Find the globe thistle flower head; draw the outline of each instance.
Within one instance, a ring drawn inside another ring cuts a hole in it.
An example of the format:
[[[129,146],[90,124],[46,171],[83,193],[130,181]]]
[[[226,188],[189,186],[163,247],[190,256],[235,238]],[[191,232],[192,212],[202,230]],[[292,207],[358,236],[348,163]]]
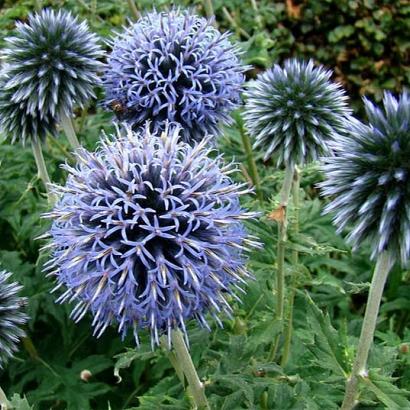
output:
[[[370,244],[373,258],[387,250],[406,266],[410,256],[410,100],[408,92],[403,92],[397,99],[389,93],[384,93],[383,110],[365,99],[364,103],[369,123],[365,125],[357,120],[351,122],[346,136],[337,141],[336,157],[325,158],[324,171],[327,179],[321,184],[324,194],[334,198],[326,207],[326,212],[335,212],[334,222],[339,231],[348,226],[353,227],[347,238],[356,248],[367,240]]]
[[[106,93],[105,107],[114,111],[120,121],[125,121],[135,129],[144,125],[146,120],[150,120],[153,133],[164,130],[167,122],[178,124],[181,128],[185,141],[198,140],[207,134],[216,134],[220,123],[230,124],[229,112],[239,105],[241,88],[244,81],[244,69],[239,60],[239,50],[230,42],[228,33],[221,34],[207,19],[174,9],[168,12],[153,12],[149,13],[115,39],[103,80]]]
[[[240,195],[250,191],[244,184],[234,183],[228,174],[235,171],[234,165],[223,165],[221,157],[209,159],[209,138],[191,146],[181,140],[179,128],[167,130],[161,135],[151,134],[148,125],[140,134],[128,129],[126,135],[113,140],[105,139],[97,152],[91,153],[83,149],[77,152],[77,168],[65,167],[69,174],[66,186],[54,188],[60,198],[53,211],[45,216],[54,219],[50,232],[53,256],[47,267],[57,279],[58,287],[64,285],[67,289],[58,300],[62,302],[76,299],[78,303],[71,314],[77,322],[89,309],[94,317],[93,323],[95,334],[99,337],[110,323],[116,323],[123,336],[131,329],[138,345],[138,330],[149,329],[153,346],[159,343],[159,335],[174,328],[185,330],[185,321],[195,317],[201,326],[208,327],[205,316],[208,312],[220,323],[218,314],[223,311],[231,313],[227,298],[238,298],[232,290],[244,283],[249,274],[244,266],[244,251],[253,246],[260,246],[256,239],[246,234],[242,221],[257,215],[243,210],[238,203]]]
[[[99,81],[97,73],[103,65],[96,59],[102,57],[102,50],[97,42],[97,37],[89,31],[86,22],[81,22],[69,12],[61,10],[57,12],[50,9],[45,9],[38,13],[29,15],[27,24],[22,22],[17,23],[14,35],[6,39],[6,48],[2,50],[8,65],[9,78],[5,85],[6,90],[12,93],[12,103],[23,103],[27,112],[32,116],[39,115],[57,117],[61,114],[71,116],[74,104],[81,106],[91,97],[95,97],[93,89]]]
[[[343,130],[345,123],[344,117],[350,113],[347,104],[347,98],[340,85],[329,81],[332,73],[321,66],[315,67],[312,60],[305,62],[294,59],[289,59],[284,62],[283,68],[277,65],[258,76],[256,80],[251,82],[246,92],[246,103],[244,117],[249,133],[255,138],[254,149],[264,149],[264,161],[272,157],[279,166],[303,165],[330,153],[329,142],[334,139],[334,134]]]
[[[13,102],[13,90],[5,88],[5,85],[10,78],[6,66],[0,73],[0,129],[3,134],[11,139],[12,143],[20,141],[24,146],[27,140],[31,140],[37,138],[41,140],[45,139],[47,134],[56,135],[56,122],[53,116],[48,112],[44,112],[37,109],[33,111],[28,110],[27,101]]]
[[[27,317],[22,310],[22,308],[26,302],[25,298],[19,297],[18,294],[22,287],[15,282],[10,284],[9,280],[11,273],[4,271],[0,271],[0,370],[17,350],[17,344],[20,338],[24,336],[24,332],[21,327],[26,323]]]

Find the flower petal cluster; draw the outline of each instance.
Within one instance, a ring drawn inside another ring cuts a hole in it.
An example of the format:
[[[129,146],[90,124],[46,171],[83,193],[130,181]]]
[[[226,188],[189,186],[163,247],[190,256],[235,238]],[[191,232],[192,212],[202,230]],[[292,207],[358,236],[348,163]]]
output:
[[[113,110],[119,119],[126,122],[135,129],[150,120],[153,132],[164,130],[167,122],[180,124],[185,141],[199,140],[207,134],[217,134],[220,123],[230,123],[230,111],[239,105],[241,88],[244,81],[244,67],[240,64],[238,48],[230,43],[228,33],[221,34],[209,21],[185,11],[172,10],[168,12],[155,12],[149,13],[115,39],[112,52],[108,60],[108,66],[103,79],[106,92],[106,107]]]
[[[30,15],[27,23],[19,22],[13,35],[5,39],[7,45],[2,51],[6,62],[5,73],[2,80],[2,89],[0,97],[0,115],[2,127],[14,140],[24,140],[29,137],[37,137],[34,132],[39,130],[42,138],[46,129],[53,131],[54,124],[60,115],[71,116],[75,104],[82,106],[89,99],[95,96],[93,89],[99,82],[97,74],[103,65],[98,60],[103,54],[95,35],[90,32],[85,21],[81,22],[69,12],[46,9],[40,12]],[[36,126],[31,125],[32,120]]]
[[[0,128],[5,136],[11,136],[11,142],[14,143],[20,140],[24,145],[27,140],[35,138],[42,140],[48,135],[56,135],[57,131],[55,118],[48,112],[43,112],[36,109],[33,113],[27,112],[24,102],[13,102],[13,90],[5,88],[5,84],[9,81],[10,77],[6,68],[0,72]]]
[[[334,198],[326,207],[326,212],[335,212],[334,222],[340,231],[346,227],[353,227],[347,237],[355,249],[365,241],[370,243],[373,257],[388,249],[404,266],[410,258],[410,98],[408,92],[403,92],[397,99],[389,93],[384,93],[383,110],[365,99],[364,102],[369,124],[364,124],[356,120],[351,122],[346,136],[337,140],[335,157],[326,158],[323,168],[327,178],[321,185],[324,194]]]
[[[113,139],[106,138],[98,151],[91,153],[83,149],[76,152],[78,165],[74,168],[65,166],[69,174],[66,185],[55,189],[60,198],[53,211],[45,216],[54,219],[50,232],[53,255],[47,267],[57,279],[58,285],[67,288],[58,301],[75,300],[79,301],[71,314],[77,322],[90,310],[93,315],[94,333],[99,337],[111,323],[118,323],[118,329],[124,335],[131,329],[138,345],[138,329],[150,329],[152,345],[159,344],[159,335],[177,327],[185,331],[185,321],[195,317],[201,326],[208,327],[205,316],[208,312],[220,323],[217,315],[223,311],[230,314],[229,297],[237,298],[232,288],[239,287],[249,275],[244,266],[244,252],[248,247],[259,246],[258,242],[246,233],[242,221],[257,215],[240,209],[239,196],[250,191],[245,184],[234,183],[229,175],[237,169],[233,164],[223,165],[221,157],[210,158],[209,137],[192,146],[181,140],[179,129],[166,130],[162,135],[150,134],[149,125],[138,134],[127,127],[127,134]]]
[[[246,124],[251,136],[255,138],[254,148],[264,150],[264,161],[272,157],[279,166],[303,165],[331,152],[329,144],[334,138],[335,133],[343,131],[346,121],[345,116],[350,114],[345,94],[340,85],[329,81],[332,73],[321,66],[315,67],[313,61],[306,62],[295,59],[289,59],[284,62],[284,66],[275,65],[270,69],[259,75],[255,81],[251,82],[246,93],[246,104],[244,116]]]
[[[4,270],[0,272],[0,369],[17,350],[17,344],[20,338],[24,336],[25,334],[21,327],[27,322],[27,317],[23,311],[22,308],[26,302],[25,298],[18,296],[18,292],[23,288],[15,282],[13,283],[9,283],[9,279],[12,274]]]

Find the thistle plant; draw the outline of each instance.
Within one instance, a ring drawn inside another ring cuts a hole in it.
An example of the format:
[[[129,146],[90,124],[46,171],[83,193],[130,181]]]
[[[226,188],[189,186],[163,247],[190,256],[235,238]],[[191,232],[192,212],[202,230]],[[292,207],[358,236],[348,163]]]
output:
[[[75,104],[82,106],[89,98],[94,97],[93,87],[98,83],[97,72],[101,65],[97,60],[102,54],[95,35],[90,33],[85,22],[81,23],[67,11],[56,12],[46,9],[39,13],[31,14],[28,19],[28,23],[18,23],[14,35],[5,39],[6,47],[1,51],[6,59],[0,75],[0,128],[13,144],[18,141],[24,145],[27,141],[31,143],[39,175],[48,191],[50,181],[42,152],[41,143],[48,134],[56,136],[56,123],[60,122],[73,148],[78,148],[79,144],[71,120],[72,112]]]
[[[313,61],[305,62],[294,59],[284,61],[284,66],[274,65],[272,69],[260,74],[256,80],[250,83],[246,92],[246,103],[244,115],[245,122],[250,134],[255,137],[254,148],[264,150],[264,161],[272,159],[278,167],[285,167],[285,176],[280,195],[279,209],[274,213],[281,216],[274,218],[278,223],[277,272],[276,282],[277,302],[276,315],[280,325],[283,321],[284,313],[285,285],[284,268],[285,261],[287,229],[287,219],[286,210],[293,185],[293,191],[298,193],[300,180],[297,167],[316,160],[321,156],[331,154],[331,144],[337,134],[343,131],[345,124],[345,116],[350,113],[347,103],[347,97],[339,84],[330,81],[332,72],[320,66],[315,68]],[[293,304],[290,304],[282,365],[286,364],[292,331]],[[280,333],[271,348],[270,359],[274,360],[280,339]],[[294,204],[296,209],[300,207],[297,199]],[[297,253],[292,258],[297,263]],[[290,301],[295,297],[292,293]],[[299,197],[295,194],[294,199]]]
[[[46,9],[41,12],[29,15],[27,23],[20,22],[16,24],[16,29],[13,36],[6,38],[6,47],[2,50],[7,63],[7,79],[4,84],[5,91],[10,97],[11,103],[18,104],[23,113],[20,113],[22,128],[33,117],[52,118],[60,122],[72,146],[78,148],[79,144],[72,125],[71,119],[75,105],[82,107],[91,98],[96,98],[93,89],[99,81],[97,74],[103,65],[97,60],[102,56],[102,50],[98,44],[96,36],[90,32],[85,21],[81,22],[69,12],[61,10],[57,12],[50,9]],[[40,137],[32,133],[20,136],[18,127],[13,128],[10,123],[8,129],[14,140],[20,139],[24,142],[27,137]]]
[[[410,95],[405,91],[397,98],[386,92],[384,96],[383,110],[365,99],[364,102],[369,124],[364,124],[356,120],[350,120],[347,135],[337,141],[335,147],[336,155],[325,159],[324,171],[327,179],[321,184],[323,194],[334,198],[326,207],[324,211],[335,213],[334,222],[340,232],[347,227],[351,227],[347,239],[355,249],[364,244],[368,244],[371,249],[371,257],[377,261],[369,293],[364,320],[351,376],[348,381],[342,409],[352,409],[357,402],[357,389],[360,378],[367,375],[366,364],[369,352],[374,336],[377,318],[384,287],[390,270],[396,261],[406,266],[410,256]]]
[[[50,180],[45,163],[41,147],[41,141],[44,140],[47,134],[56,135],[56,126],[54,118],[51,114],[36,110],[33,112],[28,112],[24,102],[13,102],[13,91],[5,87],[6,83],[11,79],[6,66],[0,72],[0,130],[7,136],[11,136],[11,142],[22,141],[23,145],[28,140],[30,141],[37,167],[39,176],[47,190],[50,183]]]
[[[91,154],[83,149],[77,151],[78,167],[64,166],[69,175],[65,186],[54,188],[59,198],[54,209],[45,216],[54,220],[50,232],[53,255],[46,268],[57,278],[58,286],[67,288],[57,301],[77,300],[77,304],[72,312],[73,320],[78,321],[90,310],[93,316],[94,333],[98,338],[109,325],[116,323],[123,337],[130,329],[139,345],[138,333],[142,328],[150,331],[152,348],[159,344],[161,334],[166,334],[180,356],[187,350],[181,344],[180,330],[186,336],[186,321],[196,319],[200,326],[210,329],[206,317],[208,313],[221,325],[218,315],[222,312],[231,315],[230,299],[237,299],[235,288],[240,289],[250,275],[245,268],[244,250],[260,244],[245,232],[242,221],[257,216],[240,208],[239,197],[251,190],[244,184],[233,183],[229,175],[237,169],[233,164],[223,165],[221,155],[212,160],[208,155],[211,150],[208,137],[192,146],[182,141],[179,128],[169,129],[160,135],[152,134],[148,126],[137,134],[128,127],[126,136],[118,135],[118,139],[104,139],[99,150]],[[193,378],[190,383],[197,387],[198,401],[203,401],[203,390]],[[187,364],[186,354],[181,360]]]
[[[17,350],[17,343],[25,334],[21,327],[27,322],[27,317],[22,309],[25,303],[25,298],[20,297],[18,294],[22,288],[22,287],[15,282],[11,283],[9,281],[12,274],[4,270],[0,272],[0,370],[4,366]]]
[[[295,59],[289,59],[284,62],[283,68],[277,65],[258,76],[257,80],[250,84],[246,93],[246,108],[244,116],[246,123],[251,135],[255,136],[254,149],[263,149],[265,162],[272,157],[278,167],[302,166],[331,153],[329,142],[334,139],[335,133],[343,131],[345,125],[344,118],[350,111],[347,105],[347,97],[339,84],[329,81],[333,73],[321,66],[315,67],[313,61],[306,62]]]
[[[221,34],[209,21],[185,11],[173,10],[167,12],[150,12],[115,38],[103,80],[106,93],[105,106],[114,111],[118,119],[126,122],[135,129],[144,125],[149,119],[153,133],[164,130],[168,121],[181,126],[183,139],[188,142],[198,141],[208,134],[217,134],[220,124],[227,124],[231,122],[229,114],[240,102],[240,94],[244,76],[243,72],[245,68],[240,64],[238,48],[230,42],[228,33]]]

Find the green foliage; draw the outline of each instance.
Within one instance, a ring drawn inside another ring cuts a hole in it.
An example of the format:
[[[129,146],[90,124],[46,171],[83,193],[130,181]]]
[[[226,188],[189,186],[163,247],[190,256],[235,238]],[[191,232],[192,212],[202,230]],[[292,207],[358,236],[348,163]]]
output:
[[[235,318],[223,320],[224,330],[213,325],[211,334],[190,324],[189,331],[192,356],[206,390],[212,409],[312,410],[337,409],[341,404],[346,376],[350,373],[373,267],[366,252],[352,254],[332,225],[329,216],[322,216],[323,202],[315,187],[322,177],[315,164],[302,170],[301,204],[298,233],[289,230],[286,267],[287,281],[293,276],[296,289],[293,342],[289,361],[285,368],[267,360],[271,344],[281,328],[275,320],[275,284],[277,225],[266,216],[277,207],[277,195],[283,179],[283,172],[260,160],[264,153],[255,153],[265,202],[261,207],[254,196],[247,196],[243,205],[263,213],[261,220],[247,224],[248,228],[264,242],[265,248],[250,255],[249,266],[255,277],[248,287],[241,304],[232,301]],[[182,410],[192,408],[191,400],[174,372],[166,348],[151,352],[147,335],[142,337],[140,350],[135,349],[132,339],[122,340],[113,328],[97,340],[90,335],[90,317],[75,325],[69,318],[69,307],[54,304],[55,296],[49,293],[53,286],[53,278],[46,278],[41,269],[48,256],[42,240],[36,240],[47,228],[48,222],[39,217],[49,206],[29,148],[0,144],[0,265],[11,271],[24,286],[24,295],[29,297],[28,313],[31,319],[27,327],[28,335],[15,359],[0,376],[0,383],[15,410],[109,409]],[[354,99],[363,93],[379,96],[382,88],[396,89],[409,84],[409,70],[404,64],[408,41],[403,33],[408,33],[410,8],[404,1],[360,1],[312,0],[288,2],[257,1],[257,13],[250,2],[239,0],[213,1],[218,23],[222,29],[231,28],[242,42],[245,60],[259,70],[292,55],[309,57],[336,69],[336,76],[344,81]],[[410,371],[410,306],[408,300],[410,288],[410,273],[395,267],[390,275],[379,320],[375,346],[371,351],[369,376],[360,382],[363,408],[409,409]],[[130,17],[126,2],[75,0],[60,1],[42,1],[43,6],[66,7],[88,19],[92,28],[105,38],[109,36]],[[97,146],[100,129],[112,130],[111,115],[102,111],[97,103],[77,113],[76,125],[80,141],[89,149]],[[47,140],[44,153],[51,180],[63,183],[65,176],[59,166],[65,161],[72,163],[67,140],[62,134],[58,140]],[[16,19],[25,17],[36,6],[33,0],[16,1],[5,0],[0,13],[0,45]],[[234,158],[246,169],[246,161],[237,127],[227,127],[219,142],[219,147],[227,160]],[[290,262],[291,249],[300,251],[299,263],[294,267]],[[152,7],[152,1],[137,1],[140,11]],[[202,11],[202,2],[179,1],[178,4],[195,5]],[[166,7],[171,1],[162,0],[155,3],[157,8]],[[295,209],[289,208],[290,223],[295,219]],[[235,25],[226,18],[226,10],[230,13]],[[246,172],[237,178],[248,179]]]
[[[237,33],[246,41],[251,51],[247,56],[247,61],[264,68],[279,60],[292,56],[311,58],[335,70],[335,77],[344,84],[353,100],[357,101],[360,95],[367,95],[380,100],[385,89],[397,92],[410,84],[410,69],[407,58],[410,45],[408,37],[402,35],[410,30],[410,6],[402,0],[351,0],[347,1],[327,0],[317,0],[273,2],[266,0],[259,1],[257,11],[251,7],[249,3],[237,0],[215,2],[218,15],[223,19],[224,9],[230,12],[238,27],[244,28],[251,37],[249,40],[243,34]],[[264,31],[257,24],[258,18],[262,23]],[[222,23],[227,29],[231,24]]]

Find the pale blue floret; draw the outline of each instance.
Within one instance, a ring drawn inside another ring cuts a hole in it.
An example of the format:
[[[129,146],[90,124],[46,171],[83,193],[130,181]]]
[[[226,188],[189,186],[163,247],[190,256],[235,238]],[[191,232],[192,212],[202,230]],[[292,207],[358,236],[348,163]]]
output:
[[[234,183],[229,175],[236,170],[233,164],[224,165],[220,156],[211,160],[208,136],[192,146],[181,141],[179,129],[168,130],[162,135],[152,134],[147,128],[139,133],[127,128],[127,136],[103,140],[98,151],[91,153],[83,149],[77,152],[77,167],[64,166],[69,174],[66,185],[54,188],[60,198],[53,211],[47,215],[53,222],[50,232],[53,257],[47,268],[66,289],[59,301],[78,300],[71,317],[78,321],[90,310],[94,317],[93,325],[97,337],[112,323],[117,323],[122,336],[132,330],[138,343],[138,329],[150,329],[152,345],[159,344],[159,335],[179,326],[184,332],[187,319],[196,318],[200,325],[209,328],[204,315],[210,313],[220,324],[219,313],[223,311],[230,315],[229,299],[236,296],[232,289],[243,284],[249,275],[245,267],[244,251],[253,246],[259,246],[258,241],[246,233],[242,221],[256,216],[255,212],[244,212],[239,205],[239,196],[250,191],[246,184]]]
[[[326,212],[334,212],[334,222],[340,232],[347,227],[352,227],[347,239],[357,248],[366,240],[370,243],[373,258],[387,250],[405,265],[410,257],[410,95],[405,91],[397,98],[386,92],[384,96],[383,110],[365,99],[364,102],[369,124],[365,124],[353,119],[349,123],[346,138],[339,138],[335,147],[335,157],[325,159],[324,171],[327,179],[321,184],[324,194],[334,198],[326,207]]]
[[[103,80],[106,92],[105,105],[116,113],[119,119],[126,122],[135,129],[143,125],[147,119],[151,122],[151,129],[155,132],[164,130],[166,122],[174,123],[182,127],[182,133],[185,141],[199,140],[206,134],[217,134],[221,123],[227,124],[231,122],[229,113],[239,105],[245,67],[240,64],[238,48],[230,43],[228,33],[221,33],[207,20],[185,11],[173,10],[167,12],[153,12],[148,14],[118,36],[113,43],[113,48]]]

